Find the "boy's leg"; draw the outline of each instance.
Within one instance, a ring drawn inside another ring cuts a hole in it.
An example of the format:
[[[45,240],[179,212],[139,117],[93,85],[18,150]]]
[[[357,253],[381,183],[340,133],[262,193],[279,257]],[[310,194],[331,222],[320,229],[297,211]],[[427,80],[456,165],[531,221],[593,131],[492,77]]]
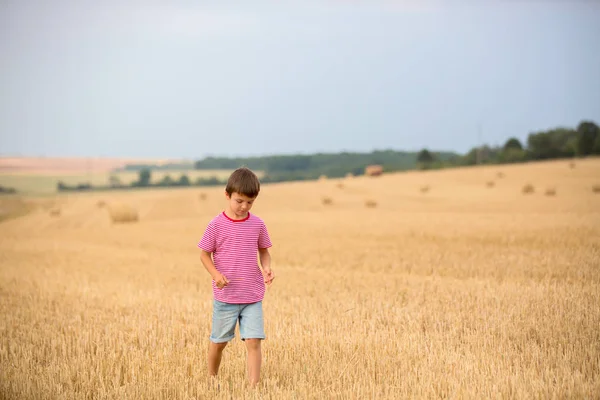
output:
[[[247,356],[248,378],[251,386],[255,386],[259,381],[262,361],[261,346],[261,341],[265,338],[263,318],[262,302],[249,304],[244,306],[240,314],[240,337],[245,341],[247,350]]]
[[[212,332],[211,331],[210,342],[208,353],[208,371],[210,376],[216,376],[218,372],[222,357],[222,353],[228,342],[234,338],[235,334],[235,328],[240,310],[239,305],[225,303],[214,300],[213,305]]]
[[[245,340],[247,351],[247,363],[248,375],[249,381],[251,386],[255,386],[259,382],[262,359],[261,346],[261,339],[247,339]]]
[[[223,351],[227,344],[227,342],[221,343],[215,343],[211,341],[209,346],[208,357],[208,370],[210,376],[217,376],[219,368],[221,362],[222,356]]]

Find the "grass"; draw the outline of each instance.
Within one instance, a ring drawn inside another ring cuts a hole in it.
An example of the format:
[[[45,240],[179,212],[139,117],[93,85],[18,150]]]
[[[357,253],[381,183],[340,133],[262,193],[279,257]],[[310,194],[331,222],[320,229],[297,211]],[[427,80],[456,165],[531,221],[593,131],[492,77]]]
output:
[[[600,391],[600,310],[600,205],[590,187],[596,183],[600,159],[579,160],[576,169],[565,168],[564,161],[505,166],[506,177],[493,191],[481,184],[494,169],[483,167],[427,172],[427,184],[436,189],[425,197],[415,190],[424,184],[419,172],[353,178],[328,208],[321,205],[323,185],[313,181],[264,186],[253,210],[266,221],[274,246],[271,251],[276,278],[264,301],[267,340],[263,344],[263,374],[257,391],[246,388],[244,345],[237,338],[226,348],[219,378],[220,390],[208,386],[206,359],[211,319],[211,280],[200,263],[196,246],[205,226],[225,205],[221,188],[89,194],[56,197],[62,212],[58,219],[36,211],[0,224],[0,398],[214,399],[481,398],[597,398]],[[96,205],[98,201],[131,203],[141,215],[137,224],[112,225],[107,210]],[[561,196],[523,196],[520,192],[524,180],[538,187],[557,187]],[[364,198],[377,199],[377,208],[365,208]],[[206,201],[199,201],[199,193],[207,193]]]
[[[138,172],[128,172],[108,173],[95,173],[87,174],[83,173],[75,174],[68,174],[12,173],[0,173],[0,186],[15,188],[19,193],[28,194],[44,195],[56,193],[57,182],[62,181],[68,185],[74,185],[89,182],[93,185],[108,185],[110,176],[114,176],[118,177],[122,184],[128,185],[138,179]],[[228,177],[231,171],[227,170],[183,170],[179,171],[152,171],[152,182],[156,183],[162,180],[164,176],[169,175],[176,181],[183,174],[187,174],[192,183],[199,178],[209,178],[214,176],[224,180]],[[261,172],[257,172],[257,175],[261,176]]]

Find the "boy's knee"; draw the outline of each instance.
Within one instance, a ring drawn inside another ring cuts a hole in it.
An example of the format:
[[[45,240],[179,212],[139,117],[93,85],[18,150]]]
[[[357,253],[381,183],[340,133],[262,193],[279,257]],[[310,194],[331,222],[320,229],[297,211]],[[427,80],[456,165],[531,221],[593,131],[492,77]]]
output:
[[[219,343],[211,342],[211,346],[216,349],[216,350],[221,351],[226,347],[227,343],[228,342]]]
[[[261,339],[246,339],[245,341],[247,349],[250,350],[259,350],[261,346]]]

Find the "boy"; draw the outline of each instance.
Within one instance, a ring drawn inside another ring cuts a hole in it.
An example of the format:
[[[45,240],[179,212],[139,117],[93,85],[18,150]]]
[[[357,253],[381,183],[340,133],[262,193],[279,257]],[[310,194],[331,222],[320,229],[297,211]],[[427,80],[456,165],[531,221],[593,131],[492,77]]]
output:
[[[213,279],[213,315],[208,357],[208,369],[210,376],[216,376],[221,362],[222,353],[228,342],[234,338],[236,324],[239,319],[240,335],[247,347],[247,369],[250,385],[254,386],[259,382],[262,357],[261,350],[261,340],[265,339],[263,320],[262,302],[265,292],[265,283],[270,285],[275,277],[270,267],[271,259],[268,248],[272,246],[266,226],[262,220],[249,212],[260,190],[260,184],[256,175],[248,168],[239,168],[232,173],[228,180],[225,192],[227,205],[224,211],[211,220],[198,246],[201,250],[201,261]],[[262,267],[262,274],[257,261],[257,253]]]

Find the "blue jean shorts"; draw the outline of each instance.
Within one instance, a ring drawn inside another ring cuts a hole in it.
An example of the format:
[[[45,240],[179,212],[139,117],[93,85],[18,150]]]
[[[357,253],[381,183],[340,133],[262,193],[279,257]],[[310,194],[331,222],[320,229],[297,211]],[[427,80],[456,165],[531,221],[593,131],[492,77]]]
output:
[[[263,315],[262,301],[248,304],[231,304],[213,300],[213,306],[212,329],[210,340],[215,343],[221,343],[228,342],[235,338],[235,327],[239,320],[240,335],[242,340],[251,339],[265,339]]]

